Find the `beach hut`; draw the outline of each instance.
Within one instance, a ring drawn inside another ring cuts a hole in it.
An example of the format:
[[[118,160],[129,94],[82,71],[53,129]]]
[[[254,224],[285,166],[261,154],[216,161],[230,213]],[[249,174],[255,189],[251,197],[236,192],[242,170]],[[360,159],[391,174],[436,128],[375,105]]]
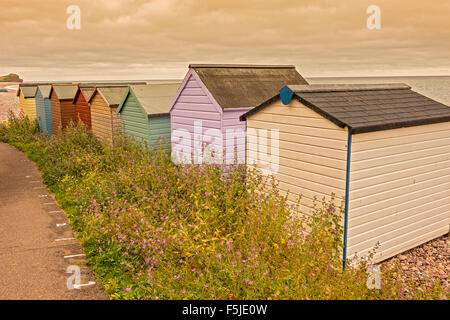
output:
[[[279,188],[285,193],[290,192],[288,200],[295,201],[298,195],[302,195],[301,206],[306,214],[312,209],[314,197],[329,199],[333,193],[338,201],[342,201],[346,210],[343,217],[344,235],[344,257],[365,256],[378,243],[379,247],[375,255],[375,262],[381,261],[449,232],[450,214],[450,108],[411,90],[409,86],[402,84],[380,84],[376,85],[321,85],[285,86],[279,94],[240,117],[247,122],[247,163],[267,174],[272,174],[279,183]]]
[[[170,144],[170,117],[169,108],[172,101],[180,86],[181,82],[165,83],[143,85],[133,85],[129,87],[117,111],[120,117],[123,133],[136,138],[141,141],[145,142],[149,147],[160,141],[164,143]]]
[[[73,102],[78,86],[74,84],[53,84],[50,93],[51,110],[52,128],[53,132],[63,129],[68,126],[71,121],[76,121],[75,114],[75,108]]]
[[[242,114],[255,107],[274,95],[286,84],[308,84],[292,65],[218,65],[198,64],[189,66],[189,70],[172,102],[170,109],[172,140],[173,160],[178,162],[197,163],[203,162],[214,153],[218,162],[226,161],[228,163],[243,162],[245,158],[245,123],[240,122],[239,118]]]
[[[36,100],[36,112],[40,130],[47,133],[51,135],[52,133],[51,107],[50,97],[51,85],[38,85],[35,98]]]
[[[17,93],[17,95],[19,98],[20,109],[23,114],[29,117],[30,120],[35,120],[36,118],[36,104],[35,97],[37,89],[37,85],[30,85],[20,84]]]
[[[128,89],[128,85],[109,85],[107,86],[97,86],[94,92],[88,102],[89,102],[91,110],[91,122],[93,135],[94,134],[100,141],[112,143],[114,134],[121,131],[120,116],[116,113],[117,109]]]
[[[95,90],[95,85],[85,85],[79,84],[78,88],[74,98],[73,103],[75,107],[74,111],[75,113],[75,117],[78,121],[78,119],[90,130],[92,129],[91,120],[91,114],[90,105],[88,102],[93,94]]]

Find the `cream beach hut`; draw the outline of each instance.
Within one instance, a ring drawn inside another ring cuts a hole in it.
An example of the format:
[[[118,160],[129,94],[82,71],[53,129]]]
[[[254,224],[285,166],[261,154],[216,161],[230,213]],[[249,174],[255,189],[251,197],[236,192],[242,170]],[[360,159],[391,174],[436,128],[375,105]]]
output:
[[[382,85],[313,85],[285,86],[279,94],[240,117],[247,122],[247,161],[251,166],[262,167],[259,163],[261,147],[255,139],[261,130],[278,131],[277,148],[269,152],[278,153],[276,165],[266,168],[279,182],[280,189],[284,192],[290,191],[290,200],[294,201],[297,195],[302,195],[302,208],[306,214],[312,208],[313,196],[329,198],[332,193],[345,204],[344,230],[344,259],[353,255],[364,256],[378,243],[379,247],[375,257],[375,262],[381,261],[449,232],[450,214],[450,107],[442,104],[413,91],[409,86],[402,84],[386,84]],[[275,144],[274,140],[268,139],[268,145]]]

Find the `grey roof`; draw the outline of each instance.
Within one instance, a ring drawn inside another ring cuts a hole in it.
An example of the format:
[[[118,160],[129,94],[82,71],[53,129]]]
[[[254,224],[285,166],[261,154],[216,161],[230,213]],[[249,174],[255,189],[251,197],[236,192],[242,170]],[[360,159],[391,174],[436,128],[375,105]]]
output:
[[[80,88],[84,95],[86,99],[86,101],[89,101],[95,91],[95,87],[85,87],[80,85]]]
[[[135,84],[146,84],[146,81],[119,81],[111,82],[105,81],[97,82],[94,81],[90,82],[78,82],[81,88],[82,87],[87,87],[106,86],[125,86]]]
[[[73,100],[77,91],[78,87],[77,85],[66,85],[60,84],[62,85],[57,85],[53,84],[52,86],[52,90],[54,90],[59,100],[66,100],[70,99]]]
[[[296,71],[295,66],[289,65],[225,65],[191,64],[189,67],[195,71],[214,98],[222,108],[242,108],[255,107],[272,97],[284,86],[288,84],[308,84],[304,78]]]
[[[118,106],[121,102],[123,97],[127,91],[128,89],[128,85],[123,85],[119,86],[115,85],[116,86],[97,86],[95,91],[99,92],[106,102],[110,107],[114,107]],[[89,100],[89,101],[94,97],[95,93],[94,92]]]
[[[37,87],[38,86],[20,86],[18,91],[17,92],[17,96],[19,96],[21,91],[24,97],[27,98],[34,98],[36,93]]]
[[[138,100],[140,104],[146,112],[148,116],[153,116],[164,115],[169,114],[170,105],[180,86],[182,82],[176,82],[172,83],[159,83],[144,85],[136,85],[130,86],[130,88]]]
[[[19,87],[35,87],[39,85],[50,85],[53,83],[51,82],[41,82],[35,81],[37,82],[24,82],[19,84]]]
[[[51,85],[39,85],[38,87],[44,99],[45,98],[49,98],[50,96],[51,89]]]
[[[429,124],[450,121],[450,107],[429,98],[411,90],[410,86],[403,84],[383,84],[369,85],[321,85],[299,86],[288,86],[281,90],[281,97],[290,95],[319,114],[341,127],[347,126],[352,134]],[[241,118],[242,120],[265,107],[280,96],[279,94],[266,102],[244,114]]]

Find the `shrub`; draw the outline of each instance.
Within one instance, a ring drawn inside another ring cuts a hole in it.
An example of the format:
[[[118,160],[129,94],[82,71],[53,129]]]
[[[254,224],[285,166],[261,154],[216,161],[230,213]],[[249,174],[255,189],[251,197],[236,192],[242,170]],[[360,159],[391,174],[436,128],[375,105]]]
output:
[[[164,148],[149,150],[134,140],[119,136],[113,145],[102,146],[83,126],[73,125],[59,134],[50,137],[38,134],[24,119],[19,119],[17,124],[0,130],[0,136],[6,136],[8,142],[27,141],[21,148],[36,157],[46,183],[51,186],[85,248],[89,264],[112,299],[383,299],[408,298],[440,298],[449,295],[441,287],[426,291],[414,290],[415,296],[404,296],[405,290],[395,277],[400,271],[397,265],[382,269],[382,289],[373,290],[367,289],[366,261],[360,261],[352,267],[342,270],[342,208],[336,205],[334,199],[317,201],[312,214],[308,216],[299,211],[299,205],[291,206],[279,192],[275,182],[239,165],[225,167],[217,165],[174,165]],[[24,128],[23,138],[18,128]]]

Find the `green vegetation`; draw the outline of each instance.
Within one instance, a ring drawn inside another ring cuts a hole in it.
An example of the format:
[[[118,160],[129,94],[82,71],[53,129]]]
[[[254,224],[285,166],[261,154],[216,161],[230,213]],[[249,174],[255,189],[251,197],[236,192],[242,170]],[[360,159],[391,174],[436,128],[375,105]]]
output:
[[[5,76],[0,76],[0,82],[23,82],[23,80],[16,74],[11,73]]]
[[[403,271],[394,264],[391,269],[382,268],[381,290],[367,289],[366,261],[344,271],[341,267],[342,247],[341,209],[332,202],[318,202],[315,213],[306,219],[295,207],[288,207],[285,198],[280,195],[274,182],[253,172],[248,172],[243,166],[223,167],[210,165],[196,166],[175,166],[162,148],[149,150],[134,141],[124,137],[118,137],[115,146],[102,145],[81,125],[73,125],[62,132],[50,137],[37,131],[36,124],[25,118],[16,119],[12,114],[8,126],[0,126],[0,141],[7,142],[27,153],[30,158],[37,162],[46,183],[66,212],[72,226],[85,249],[89,264],[111,299],[395,299],[416,298],[439,299],[448,297],[448,293],[436,283],[431,289],[416,288],[410,283],[408,289],[414,294],[406,297],[404,288],[395,275]]]

